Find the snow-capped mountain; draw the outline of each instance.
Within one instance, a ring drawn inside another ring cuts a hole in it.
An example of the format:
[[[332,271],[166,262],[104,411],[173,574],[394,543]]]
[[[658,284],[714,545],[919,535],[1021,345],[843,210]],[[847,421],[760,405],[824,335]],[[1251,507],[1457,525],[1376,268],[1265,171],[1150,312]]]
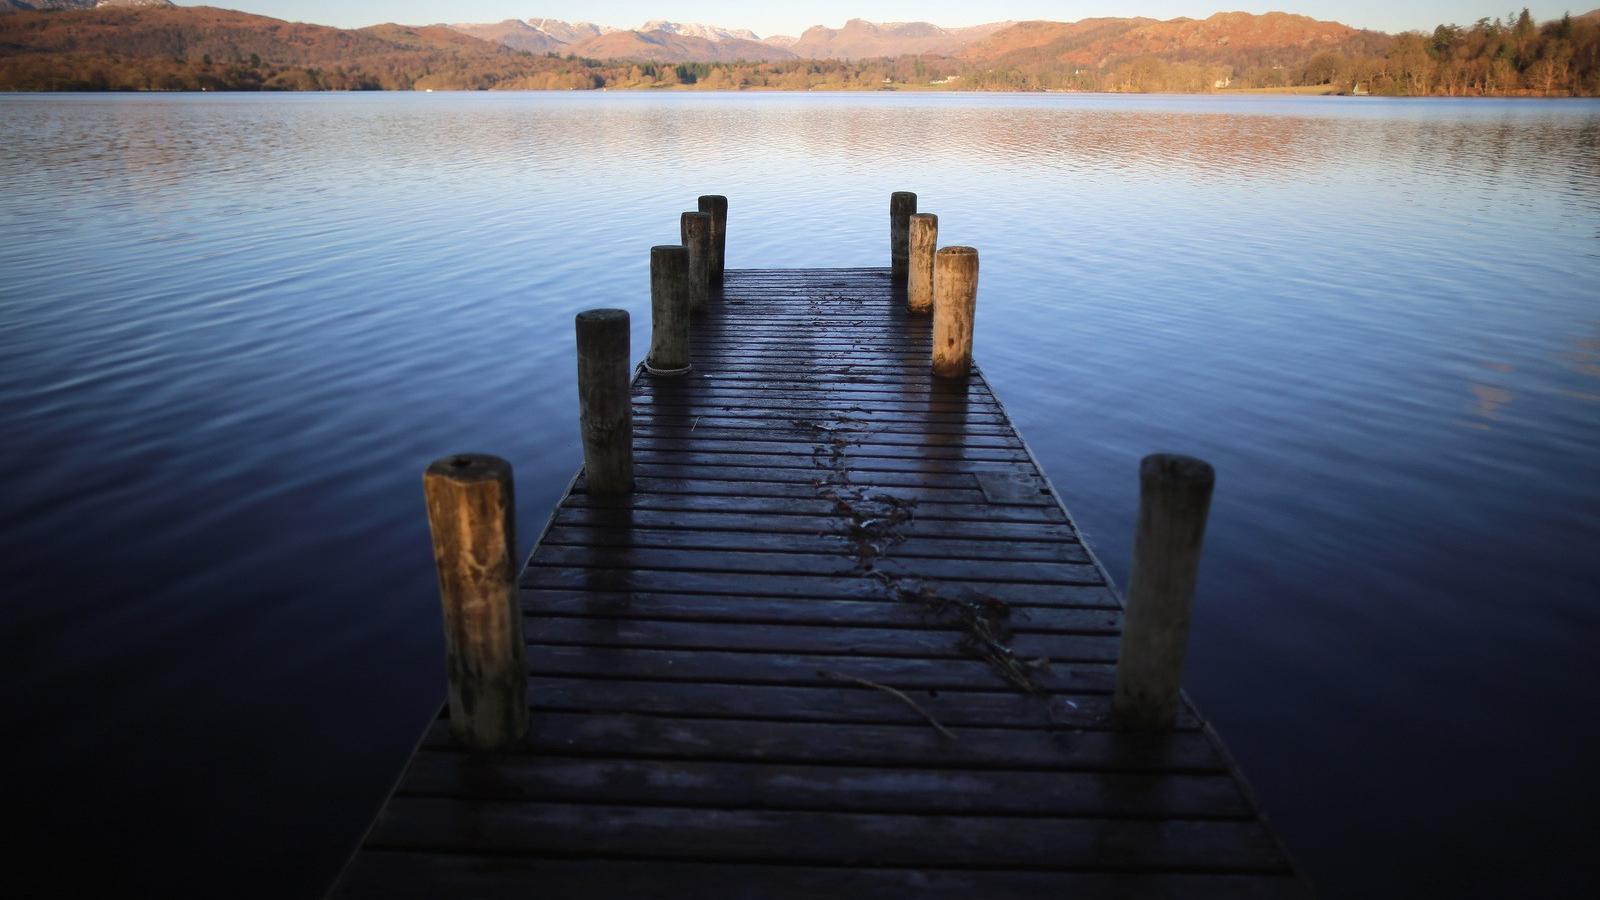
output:
[[[635,30],[642,32],[660,31],[670,34],[703,38],[707,40],[720,41],[731,39],[738,39],[754,41],[760,40],[759,36],[747,29],[730,29],[719,26],[696,23],[680,23],[657,19],[648,21]]]

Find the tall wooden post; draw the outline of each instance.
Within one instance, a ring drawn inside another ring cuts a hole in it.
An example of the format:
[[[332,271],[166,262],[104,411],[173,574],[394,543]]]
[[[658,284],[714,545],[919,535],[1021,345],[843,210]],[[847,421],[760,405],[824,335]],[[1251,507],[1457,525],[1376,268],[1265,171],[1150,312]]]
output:
[[[917,213],[909,217],[909,249],[907,291],[907,308],[914,313],[932,313],[934,302],[934,271],[938,234],[938,217],[931,213]]]
[[[1113,714],[1120,725],[1133,730],[1166,730],[1172,726],[1178,707],[1182,673],[1201,548],[1214,482],[1212,466],[1192,457],[1156,453],[1143,459],[1140,469],[1141,494],[1125,616],[1117,667]]]
[[[652,246],[651,253],[652,342],[646,362],[646,370],[656,375],[681,375],[690,371],[689,328],[690,322],[689,299],[689,251],[681,245]]]
[[[890,205],[891,269],[892,283],[897,286],[905,286],[907,277],[909,252],[909,219],[917,210],[917,196],[914,192],[892,192]]]
[[[698,198],[698,210],[710,214],[712,218],[711,231],[711,285],[722,285],[724,278],[726,239],[726,226],[728,214],[728,200],[726,196],[718,195],[703,195]]]
[[[452,736],[463,745],[478,749],[503,749],[515,745],[527,731],[526,679],[522,619],[514,587],[516,558],[512,469],[507,461],[490,455],[462,454],[438,459],[426,468],[423,483],[442,602],[447,661],[449,721]]]
[[[630,318],[627,311],[619,309],[592,309],[578,314],[575,319],[578,367],[578,386],[586,488],[590,494],[621,494],[631,491],[633,482],[632,432],[630,383]]]
[[[711,280],[713,217],[707,212],[685,212],[681,214],[680,225],[681,240],[688,252],[689,304],[692,313],[704,309],[709,296]]]
[[[932,368],[935,375],[945,377],[961,377],[968,374],[971,367],[975,310],[979,268],[978,252],[975,248],[963,246],[949,246],[938,250],[935,258],[932,351]]]

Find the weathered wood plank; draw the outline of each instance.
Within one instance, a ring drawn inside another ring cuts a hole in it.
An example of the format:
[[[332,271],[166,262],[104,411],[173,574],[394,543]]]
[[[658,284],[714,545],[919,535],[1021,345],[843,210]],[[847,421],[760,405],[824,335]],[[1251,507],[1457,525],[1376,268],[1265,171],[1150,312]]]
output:
[[[543,643],[624,646],[714,650],[718,649],[825,654],[862,654],[925,658],[973,658],[961,645],[962,634],[953,630],[896,627],[878,628],[856,626],[670,621],[540,616],[525,619],[524,636],[529,640]],[[1009,645],[1020,658],[1109,663],[1116,660],[1117,636],[1105,634],[1035,633],[1018,633]]]
[[[848,764],[921,768],[983,768],[1073,771],[1222,772],[1228,767],[1202,732],[1185,730],[1162,735],[1080,730],[1030,730],[964,727],[953,742],[922,722],[912,725],[881,725],[775,721],[750,721],[599,712],[573,713],[549,710],[531,719],[526,752],[612,757]],[[422,745],[429,749],[452,749],[446,723],[441,720],[429,727]]]
[[[741,572],[759,575],[863,575],[863,561],[848,553],[798,553],[679,547],[658,548],[632,542],[626,544],[560,545],[554,543],[543,548],[533,561],[536,566],[611,569],[642,569],[708,572]],[[904,558],[893,556],[872,557],[872,571],[890,576],[923,579],[958,579],[976,582],[1024,582],[1044,584],[1098,584],[1102,579],[1095,566],[1079,563],[947,558]]]
[[[881,601],[833,600],[636,592],[624,593],[523,589],[521,599],[524,614],[539,616],[652,619],[710,622],[721,621],[754,624],[795,624],[906,628],[954,628],[958,618],[957,612],[899,600]],[[1121,610],[1101,608],[1076,608],[1014,605],[1009,607],[1011,627],[1018,632],[1115,634],[1121,622]]]
[[[440,897],[470,897],[482,900],[527,900],[530,885],[538,885],[540,896],[625,897],[634,900],[680,900],[691,897],[744,898],[748,900],[813,900],[822,896],[858,900],[973,900],[980,897],[1013,900],[1130,900],[1285,900],[1307,896],[1301,884],[1291,877],[1157,872],[1117,873],[837,867],[625,860],[616,858],[546,859],[536,857],[377,850],[362,854],[351,867],[335,897],[381,896],[395,900],[435,900]]]
[[[637,508],[562,506],[558,511],[553,525],[602,529],[633,529],[648,538],[651,530],[675,530],[737,534],[757,541],[764,535],[798,534],[830,537],[854,536],[857,532],[852,520],[838,515],[761,515],[723,509],[666,512],[647,508]],[[1007,547],[1017,547],[1020,554],[1052,552],[1037,548],[1060,545],[1061,561],[1087,561],[1087,556],[1069,525],[1051,521],[1007,522],[939,519],[920,515],[894,526],[894,531],[905,540],[889,549],[891,555],[918,556],[923,548],[934,549],[959,542],[969,554],[1005,553]]]
[[[1021,541],[987,541],[956,538],[905,537],[896,527],[896,541],[881,541],[881,548],[864,549],[861,537],[854,533],[848,521],[819,519],[785,531],[768,530],[769,521],[746,520],[751,527],[716,530],[692,530],[682,522],[665,521],[664,515],[661,527],[651,528],[636,520],[628,522],[613,518],[608,527],[576,527],[559,522],[544,535],[546,544],[594,547],[775,552],[831,555],[837,558],[868,553],[879,559],[924,559],[946,563],[982,560],[1001,562],[1089,563],[1087,553],[1077,543]]]
[[[527,690],[531,709],[573,712],[605,712],[772,721],[878,724],[928,724],[923,714],[887,692],[854,685],[819,687],[585,679],[541,676],[529,678]],[[989,692],[920,691],[915,702],[943,726],[959,735],[965,726],[1037,730],[1051,728],[1101,730],[1109,728],[1110,697],[1100,694],[1027,696],[1013,691]],[[1198,728],[1199,722],[1181,713],[1174,728],[1181,730]]]
[[[790,686],[837,686],[837,675],[860,678],[906,690],[1008,690],[1014,687],[987,664],[967,659],[926,659],[856,655],[820,655],[729,650],[675,649],[534,644],[527,649],[530,674],[547,676],[646,679],[666,681],[709,681]],[[1115,673],[1110,663],[1056,663],[1029,673],[1040,691],[1051,693],[1111,693]]]
[[[981,770],[923,770],[912,773],[896,768],[683,761],[595,759],[580,757],[516,755],[487,757],[459,752],[422,752],[411,762],[401,795],[487,800],[658,805],[720,809],[875,812],[940,815],[1009,815],[1134,818],[1251,818],[1251,809],[1231,777],[1215,774],[1160,775],[1092,772],[1051,773]]]
[[[576,492],[563,501],[563,508],[717,512],[733,512],[777,516],[786,515],[839,516],[837,501],[794,497],[771,497],[724,495],[699,495],[676,493],[646,494],[636,493],[620,498],[607,497]],[[1066,517],[1057,506],[1002,506],[924,499],[916,503],[914,521],[975,522],[1022,524],[1033,523],[1065,523]],[[899,491],[882,491],[882,495],[905,499]]]
[[[633,569],[583,569],[531,566],[522,575],[521,587],[608,592],[657,592],[773,597],[812,597],[821,599],[901,601],[895,589],[878,579],[840,576],[766,575],[757,580],[744,573]],[[919,584],[937,595],[957,600],[995,600],[1009,604],[1033,604],[1043,606],[1120,608],[1114,595],[1102,585],[1051,585],[923,579]]]
[[[1282,871],[1285,864],[1270,836],[1254,821],[1144,820],[939,816],[737,810],[519,802],[513,803],[396,796],[374,827],[369,842],[372,847],[464,850],[579,855],[601,849],[610,854],[692,859],[806,862],[867,866],[948,865],[1022,866],[1049,869],[1204,869],[1214,871]]]

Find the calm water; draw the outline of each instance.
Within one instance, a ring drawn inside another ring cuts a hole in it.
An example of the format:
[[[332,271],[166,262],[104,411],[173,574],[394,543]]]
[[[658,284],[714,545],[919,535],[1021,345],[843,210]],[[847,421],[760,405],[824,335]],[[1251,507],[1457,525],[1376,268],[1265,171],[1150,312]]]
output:
[[[646,346],[648,245],[676,241],[677,214],[707,191],[731,196],[730,266],[886,265],[886,195],[907,188],[941,216],[943,242],[976,244],[984,254],[976,355],[1117,578],[1125,578],[1141,454],[1170,448],[1208,457],[1220,472],[1186,680],[1326,897],[1499,892],[1592,895],[1600,662],[1600,104],[1579,102],[843,95],[441,95],[0,97],[0,617],[0,663],[8,706],[6,804],[48,853],[14,858],[62,864],[48,895],[95,868],[123,879],[130,894],[315,897],[359,836],[442,693],[442,656],[419,476],[429,458],[466,448],[500,453],[515,463],[525,543],[578,463],[571,314],[599,304],[633,310],[636,354]]]

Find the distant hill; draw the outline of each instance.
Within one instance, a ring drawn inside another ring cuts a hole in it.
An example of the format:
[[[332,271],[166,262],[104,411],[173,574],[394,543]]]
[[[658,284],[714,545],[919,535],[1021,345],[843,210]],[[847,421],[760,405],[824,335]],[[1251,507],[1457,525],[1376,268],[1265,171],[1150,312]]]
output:
[[[174,5],[170,0],[0,0],[0,12],[18,11],[65,10],[82,10],[123,7],[132,8],[157,7],[170,7]]]
[[[777,36],[762,39],[750,30],[704,24],[651,20],[632,30],[545,19],[450,25],[455,30],[517,49],[538,53],[556,52],[605,59],[646,59],[665,62],[753,60],[769,61],[804,58],[848,60],[923,54],[951,54],[1013,23],[1005,22],[949,30],[924,22],[900,23],[874,23],[855,18],[838,30],[819,26],[807,29],[801,37]]]
[[[757,41],[739,38],[712,40],[692,35],[653,30],[649,31],[612,31],[569,46],[562,51],[588,58],[669,62],[729,62],[738,60],[761,61],[795,59],[796,53]]]
[[[545,33],[554,39],[566,44],[576,43],[617,29],[610,26],[603,26],[588,22],[580,22],[570,23],[554,19],[542,18],[526,20],[528,25]]]
[[[980,40],[1012,24],[1004,22],[948,30],[926,22],[892,23],[874,23],[860,19],[851,19],[840,29],[817,26],[808,29],[797,39],[786,38],[768,39],[804,58],[831,59],[859,59],[924,54],[954,54],[967,45]]]
[[[592,58],[665,62],[704,62],[791,59],[795,56],[781,48],[759,42],[756,35],[747,29],[732,29],[711,25],[653,20],[634,30],[625,30],[585,23],[571,23],[550,19],[532,19],[525,21],[511,20],[490,24],[456,24],[448,27],[458,32],[515,49],[539,54],[554,53]]]
[[[753,32],[747,29],[731,29],[719,26],[696,23],[679,23],[662,20],[650,20],[637,30],[642,32],[661,31],[671,34],[697,37],[713,41],[722,41],[731,39],[756,41],[760,38]]]
[[[1034,21],[1014,24],[962,49],[961,58],[990,67],[1012,67],[1026,70],[1065,65],[1099,68],[1138,57],[1155,56],[1166,62],[1216,63],[1237,68],[1298,64],[1319,52],[1330,51],[1364,55],[1383,51],[1391,40],[1390,36],[1287,13],[1219,13],[1203,20],[1181,19],[1162,21],[1143,18],[1101,18],[1069,23]]]
[[[387,24],[352,30],[292,22],[210,7],[130,7],[103,4],[94,9],[74,11],[16,11],[0,17],[0,89],[155,90],[251,90],[386,89],[492,87],[594,87],[593,76],[542,57],[535,57],[440,26],[415,27]]]
[[[511,19],[499,23],[485,24],[457,24],[446,26],[454,30],[481,40],[504,45],[513,49],[535,53],[559,51],[569,43],[556,37],[521,20]]]

